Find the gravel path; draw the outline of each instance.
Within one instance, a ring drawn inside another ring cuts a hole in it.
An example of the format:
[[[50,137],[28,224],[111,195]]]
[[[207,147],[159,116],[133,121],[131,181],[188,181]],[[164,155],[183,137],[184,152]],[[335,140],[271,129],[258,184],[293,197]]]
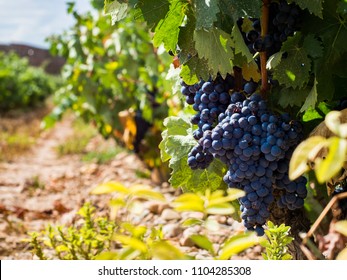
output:
[[[196,247],[189,237],[193,234],[201,233],[204,229],[199,226],[184,228],[181,223],[189,216],[199,217],[200,213],[179,213],[173,210],[169,204],[181,191],[172,188],[166,183],[159,185],[154,183],[149,179],[138,178],[135,172],[145,170],[143,163],[133,154],[123,152],[117,155],[113,160],[106,164],[84,163],[78,155],[58,157],[56,153],[56,147],[64,142],[73,133],[71,117],[57,124],[51,131],[42,134],[30,152],[10,163],[0,163],[0,259],[33,259],[29,246],[21,240],[31,231],[39,231],[44,229],[49,223],[71,225],[78,209],[88,200],[97,208],[99,213],[108,213],[109,195],[96,196],[88,194],[99,183],[111,181],[117,181],[129,186],[138,183],[148,185],[153,189],[164,194],[167,202],[145,201],[140,215],[131,214],[127,216],[128,220],[135,224],[145,225],[150,228],[158,225],[162,226],[164,237],[179,247],[183,251],[199,259],[210,259],[211,257],[208,252]],[[229,217],[223,216],[209,216],[220,224],[218,231],[211,232],[209,236],[217,251],[224,241],[233,234],[244,231],[243,225]],[[238,259],[260,259],[261,247],[257,246],[233,258]],[[96,137],[88,145],[91,150],[106,143],[103,139]]]

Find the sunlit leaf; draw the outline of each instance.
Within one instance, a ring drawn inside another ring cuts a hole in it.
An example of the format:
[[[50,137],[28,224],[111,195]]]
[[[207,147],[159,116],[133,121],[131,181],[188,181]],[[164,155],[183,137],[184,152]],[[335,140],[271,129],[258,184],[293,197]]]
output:
[[[119,257],[118,253],[114,252],[103,252],[99,254],[95,257],[95,260],[115,260],[119,259]]]
[[[245,233],[234,236],[227,240],[224,244],[221,250],[220,254],[218,258],[222,260],[226,260],[233,256],[234,255],[239,253],[246,249],[258,244],[261,238],[258,237],[255,232],[248,232],[250,233]]]
[[[190,238],[197,246],[208,251],[213,255],[214,255],[213,243],[205,236],[203,235],[194,235],[190,236]]]
[[[230,203],[219,203],[221,204],[210,206],[209,205],[206,209],[206,211],[208,214],[217,215],[230,215],[234,213],[236,211]]]
[[[176,211],[193,211],[204,212],[204,201],[201,197],[196,194],[190,193],[186,193],[181,195],[173,201],[173,206]]]
[[[138,239],[129,236],[117,234],[114,236],[114,240],[121,243],[124,246],[128,246],[143,253],[144,253],[147,251],[147,247],[145,243]]]
[[[345,110],[341,112],[337,111],[332,111],[327,114],[325,120],[326,125],[329,129],[331,131],[342,138],[347,138],[347,124],[341,124],[341,120],[340,119],[342,116],[342,112],[347,112],[346,108]]]
[[[347,260],[347,248],[346,248],[340,252],[337,257],[336,260]]]
[[[289,172],[289,177],[292,181],[297,178],[310,169],[308,165],[308,161],[309,159],[313,160],[316,155],[321,149],[325,143],[326,139],[320,136],[313,136],[304,141],[298,145],[293,154],[290,161]]]
[[[169,242],[165,241],[159,241],[154,243],[153,242],[152,248],[151,246],[153,257],[153,259],[168,260],[180,260],[189,259],[189,257],[185,255],[176,247],[170,244]]]
[[[110,193],[117,192],[125,194],[129,194],[130,192],[128,188],[121,183],[112,181],[109,182],[100,184],[95,188],[91,191],[91,194],[105,194]]]
[[[187,218],[182,224],[182,226],[186,227],[190,227],[196,225],[201,225],[203,222],[203,220],[195,218]]]
[[[347,149],[347,142],[345,139],[341,139],[336,137],[332,137],[327,140],[328,142],[328,153],[325,159],[321,160],[317,160],[315,164],[316,174],[318,182],[323,183],[327,181],[337,174],[341,169],[346,159]]]
[[[334,229],[340,233],[346,236],[347,236],[347,221],[345,220],[343,221],[339,221],[335,224]]]

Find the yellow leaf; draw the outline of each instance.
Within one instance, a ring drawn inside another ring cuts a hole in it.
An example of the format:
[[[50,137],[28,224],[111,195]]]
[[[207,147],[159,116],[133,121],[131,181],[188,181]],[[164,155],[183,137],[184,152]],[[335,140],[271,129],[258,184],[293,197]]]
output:
[[[166,241],[159,241],[154,243],[153,242],[152,249],[153,259],[166,260],[180,260],[189,259],[189,257],[185,255],[177,248]]]
[[[114,236],[114,240],[119,242],[124,246],[128,246],[143,253],[144,253],[147,251],[147,247],[145,243],[140,240],[129,236],[119,234]]]
[[[181,195],[173,201],[173,206],[175,210],[180,211],[193,211],[204,212],[205,208],[204,207],[204,201],[201,197],[196,194],[191,193],[187,193]]]
[[[347,221],[345,220],[343,221],[338,221],[335,225],[334,227],[336,231],[346,236],[347,236]]]
[[[346,122],[347,109],[342,110],[341,112],[337,111],[332,111],[327,114],[325,120],[326,125],[329,129],[331,131],[337,135],[342,138],[347,138],[347,123],[343,124],[341,123]],[[341,122],[341,118],[342,120],[342,122]]]
[[[250,233],[245,233],[237,235],[232,237],[228,240],[226,241],[221,250],[219,257],[220,260],[226,260],[230,258],[232,256],[241,252],[246,249],[259,243],[261,239],[257,236],[255,232],[248,232]]]
[[[96,254],[95,260],[115,260],[119,259],[119,257],[118,253],[114,252],[103,252],[101,253],[97,255]]]
[[[231,204],[227,203],[219,203],[221,204],[210,206],[209,205],[206,209],[206,211],[208,214],[217,215],[230,215],[234,213],[235,211],[235,210]]]
[[[309,170],[308,161],[310,157],[311,161],[315,156],[321,149],[323,144],[326,143],[326,139],[320,136],[313,136],[304,141],[298,145],[293,154],[290,161],[289,170],[289,176],[290,180],[294,180],[300,176],[304,173]]]
[[[325,159],[317,161],[315,165],[315,171],[318,182],[323,183],[327,181],[336,175],[340,171],[343,166],[344,162],[346,158],[347,150],[347,141],[336,137],[332,137],[327,139],[328,143],[328,153]]]
[[[139,185],[134,185],[130,187],[130,191],[133,196],[141,197],[142,198],[153,199],[163,201],[165,201],[165,197],[160,193],[151,189],[152,188],[146,185],[142,185],[138,184]]]
[[[118,182],[112,181],[109,182],[100,184],[89,193],[94,194],[105,194],[115,192],[119,192],[124,194],[128,194],[130,193],[129,189],[122,184]]]
[[[336,260],[347,260],[347,248],[346,248],[340,252],[337,257]]]
[[[242,67],[242,74],[244,79],[248,81],[252,79],[253,79],[254,82],[259,82],[261,78],[261,75],[259,69],[257,65],[253,60],[251,63],[245,64]]]

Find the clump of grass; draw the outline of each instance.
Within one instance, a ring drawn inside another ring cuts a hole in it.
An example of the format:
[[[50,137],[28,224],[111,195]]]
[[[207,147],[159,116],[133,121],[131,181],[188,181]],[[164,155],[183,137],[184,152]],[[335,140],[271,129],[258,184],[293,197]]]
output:
[[[59,156],[77,154],[81,154],[85,152],[85,149],[87,145],[93,137],[97,134],[97,130],[93,127],[90,125],[79,119],[76,119],[73,124],[73,128],[74,132],[71,136],[66,139],[65,143],[58,145],[56,149]]]
[[[108,162],[113,159],[116,155],[123,151],[124,149],[118,146],[116,146],[114,147],[98,151],[91,151],[86,154],[82,157],[82,160],[86,162],[95,162],[99,164],[103,164]]]
[[[25,133],[16,133],[12,134],[5,132],[6,133],[1,132],[0,135],[0,161],[10,161],[17,157],[21,155],[25,152],[28,151],[35,142],[35,138]]]

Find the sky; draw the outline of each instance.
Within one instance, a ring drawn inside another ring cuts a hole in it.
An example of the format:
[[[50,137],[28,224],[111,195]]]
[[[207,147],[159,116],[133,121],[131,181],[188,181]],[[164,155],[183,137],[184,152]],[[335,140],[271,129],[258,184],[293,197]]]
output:
[[[67,15],[66,10],[66,2],[73,2],[70,0],[0,0],[0,44],[19,43],[23,43],[37,47],[48,48],[48,43],[44,42],[46,37],[52,34],[58,34],[73,24],[72,15]],[[90,10],[89,0],[75,0],[78,11],[83,12]]]

